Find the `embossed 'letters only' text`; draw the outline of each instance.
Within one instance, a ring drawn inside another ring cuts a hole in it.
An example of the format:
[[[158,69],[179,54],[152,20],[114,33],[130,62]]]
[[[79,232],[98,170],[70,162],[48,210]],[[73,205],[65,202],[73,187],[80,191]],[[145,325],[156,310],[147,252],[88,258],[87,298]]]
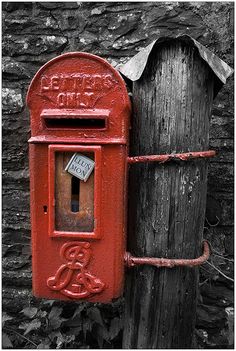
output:
[[[42,75],[41,82],[41,94],[50,93],[56,93],[56,99],[55,104],[60,108],[89,108],[93,107],[97,99],[100,94],[104,95],[106,92],[116,85],[116,81],[111,74],[80,74],[61,74],[50,76]]]

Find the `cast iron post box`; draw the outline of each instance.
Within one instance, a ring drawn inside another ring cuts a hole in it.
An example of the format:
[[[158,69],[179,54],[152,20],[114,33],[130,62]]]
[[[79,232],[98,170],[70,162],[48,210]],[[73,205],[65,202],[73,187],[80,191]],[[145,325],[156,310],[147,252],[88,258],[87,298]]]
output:
[[[85,299],[92,302],[108,302],[120,295],[123,289],[126,217],[127,158],[130,104],[124,81],[116,70],[104,60],[97,56],[86,53],[67,53],[51,60],[38,71],[32,81],[28,91],[27,100],[31,116],[31,137],[29,141],[32,242],[33,274],[33,290],[35,296],[52,299],[73,300]]]

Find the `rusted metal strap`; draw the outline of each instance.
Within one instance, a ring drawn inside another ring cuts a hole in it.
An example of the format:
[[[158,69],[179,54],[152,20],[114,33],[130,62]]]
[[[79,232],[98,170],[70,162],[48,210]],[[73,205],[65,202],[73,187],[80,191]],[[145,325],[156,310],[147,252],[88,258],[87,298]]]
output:
[[[125,253],[125,262],[126,266],[131,267],[133,267],[139,265],[152,265],[158,267],[163,267],[172,268],[176,266],[184,266],[191,267],[198,266],[206,262],[208,259],[210,255],[210,248],[209,244],[205,239],[203,242],[203,252],[202,256],[199,257],[194,259],[172,259],[164,258],[142,257],[135,257],[133,256],[128,252]]]
[[[182,160],[180,161],[185,161],[198,158],[205,158],[214,157],[217,153],[213,150],[209,150],[207,151],[192,152],[184,153],[169,154],[159,155],[154,155],[140,156],[128,157],[127,160],[129,164],[139,163],[154,162],[164,163],[168,161],[177,161]]]

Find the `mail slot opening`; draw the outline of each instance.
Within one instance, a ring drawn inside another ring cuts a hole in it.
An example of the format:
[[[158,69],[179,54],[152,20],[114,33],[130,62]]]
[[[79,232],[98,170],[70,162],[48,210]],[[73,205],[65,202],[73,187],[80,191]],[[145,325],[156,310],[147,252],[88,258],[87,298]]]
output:
[[[71,211],[74,212],[79,212],[79,200],[80,180],[74,176],[72,176],[71,181]]]
[[[45,124],[47,128],[52,129],[105,129],[106,127],[106,119],[104,118],[72,118],[68,117],[52,118],[44,117]]]

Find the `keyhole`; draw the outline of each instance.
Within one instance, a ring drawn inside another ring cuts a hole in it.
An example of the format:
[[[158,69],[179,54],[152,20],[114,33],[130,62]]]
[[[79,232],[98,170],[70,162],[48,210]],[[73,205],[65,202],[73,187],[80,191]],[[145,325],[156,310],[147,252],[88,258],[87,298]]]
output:
[[[80,180],[76,177],[72,176],[71,183],[71,211],[74,212],[79,212],[79,198],[80,184]]]

